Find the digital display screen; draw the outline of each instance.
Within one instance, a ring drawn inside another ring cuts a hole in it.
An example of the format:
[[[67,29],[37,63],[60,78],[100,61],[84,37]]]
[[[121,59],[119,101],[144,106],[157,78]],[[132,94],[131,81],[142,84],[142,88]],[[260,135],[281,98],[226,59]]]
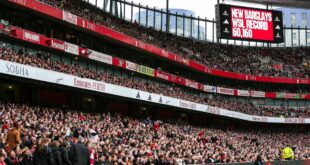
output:
[[[267,10],[251,8],[221,4],[216,6],[217,34],[218,38],[243,40],[256,41],[271,42],[280,43],[284,41],[283,35],[283,31],[282,12],[280,11]]]

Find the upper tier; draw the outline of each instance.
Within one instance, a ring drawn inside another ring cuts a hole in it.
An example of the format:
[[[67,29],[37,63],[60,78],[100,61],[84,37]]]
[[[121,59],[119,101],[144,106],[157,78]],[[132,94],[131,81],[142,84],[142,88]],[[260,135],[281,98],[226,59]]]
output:
[[[210,43],[206,43],[186,38],[182,38],[142,27],[136,24],[133,24],[126,21],[115,18],[105,13],[99,13],[97,8],[90,10],[95,12],[86,14],[85,8],[89,8],[93,6],[86,4],[81,5],[82,1],[75,1],[75,4],[70,2],[53,4],[63,7],[74,13],[90,18],[99,23],[122,32],[120,33],[89,21],[83,18],[71,14],[37,1],[33,0],[24,1],[10,0],[8,1],[15,3],[44,14],[70,23],[76,25],[80,28],[87,29],[89,33],[91,31],[135,47],[178,63],[207,74],[229,78],[249,81],[253,81],[277,83],[302,84],[310,84],[309,75],[309,62],[305,58],[310,51],[309,48],[287,49],[279,48],[275,49],[267,48],[257,48],[232,46]],[[293,78],[284,78],[284,76],[289,77]],[[178,55],[173,53],[178,53]]]
[[[156,78],[158,80],[162,80],[170,83],[175,84],[192,89],[196,89],[198,91],[209,93],[215,93],[223,95],[246,97],[264,98],[273,99],[299,99],[310,100],[310,93],[306,93],[304,90],[302,93],[290,93],[282,91],[276,92],[258,91],[250,88],[244,89],[229,88],[218,85],[212,85],[208,84],[200,83],[192,79],[185,78],[177,75],[171,74],[167,72],[146,66],[140,63],[137,63],[100,52],[95,51],[86,47],[75,45],[71,43],[56,39],[47,37],[43,35],[27,30],[15,27],[16,26],[6,26],[0,23],[0,31],[1,37],[8,37],[9,40],[16,39],[20,41],[24,41],[27,45],[31,43],[34,45],[52,49],[75,57],[80,57],[84,59],[88,59],[99,62],[103,64],[107,64],[130,71]],[[7,42],[2,43],[0,39],[0,45],[7,45]],[[0,51],[1,53],[1,46]]]

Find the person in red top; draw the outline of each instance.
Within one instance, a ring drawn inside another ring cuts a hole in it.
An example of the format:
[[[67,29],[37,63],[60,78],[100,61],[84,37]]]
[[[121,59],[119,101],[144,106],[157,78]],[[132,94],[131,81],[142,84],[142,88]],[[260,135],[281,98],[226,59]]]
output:
[[[9,128],[9,124],[6,122],[2,125],[2,129],[8,129]]]
[[[202,138],[204,135],[205,134],[203,130],[199,132],[198,135],[199,138]]]
[[[155,122],[154,123],[153,128],[155,132],[158,132],[159,128],[159,122],[157,121]]]
[[[159,122],[157,121],[155,121],[153,125],[154,133],[155,138],[158,138]]]
[[[0,165],[6,165],[5,161],[3,160],[5,160],[5,156],[1,151],[0,153]]]

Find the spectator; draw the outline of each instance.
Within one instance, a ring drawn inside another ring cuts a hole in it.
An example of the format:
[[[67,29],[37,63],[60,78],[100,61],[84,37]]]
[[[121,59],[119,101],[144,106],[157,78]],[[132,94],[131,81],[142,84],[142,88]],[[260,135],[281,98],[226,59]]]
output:
[[[256,161],[255,159],[254,165],[263,165],[263,163],[260,155],[258,155]]]
[[[53,165],[54,161],[53,159],[53,155],[51,149],[48,147],[49,143],[49,139],[45,138],[42,138],[39,145],[34,153],[33,161],[34,165]]]
[[[69,147],[69,143],[68,141],[64,141],[60,146],[61,156],[62,161],[62,165],[72,165],[72,164],[69,157],[69,150],[68,152]]]
[[[282,158],[286,160],[293,160],[294,158],[294,153],[292,149],[288,144],[283,150],[282,153]]]
[[[54,140],[51,145],[51,150],[53,158],[53,164],[56,165],[62,165],[62,159],[61,152],[59,146],[59,142],[56,140]]]
[[[15,150],[15,148],[21,143],[20,136],[19,125],[16,121],[13,125],[13,127],[9,132],[7,136],[7,138],[8,146],[9,150]]]
[[[5,161],[7,165],[18,165],[18,160],[17,160],[15,152],[12,150],[9,152],[9,154]]]
[[[23,152],[22,159],[21,157],[20,165],[34,165],[33,161],[33,157],[30,150],[27,148],[25,148]]]
[[[71,159],[72,165],[89,165],[90,163],[90,154],[87,148],[84,143],[84,139],[83,137],[79,137],[77,143],[73,144],[72,148],[70,150]]]

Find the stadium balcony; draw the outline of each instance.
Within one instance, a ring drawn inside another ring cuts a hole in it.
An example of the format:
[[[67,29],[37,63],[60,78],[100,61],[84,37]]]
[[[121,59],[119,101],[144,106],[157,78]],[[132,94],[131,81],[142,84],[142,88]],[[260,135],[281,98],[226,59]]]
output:
[[[43,7],[51,8],[50,12],[42,12],[45,14],[65,21],[91,31],[99,33],[118,40],[123,38],[122,42],[139,48],[148,49],[152,53],[169,59],[180,64],[192,67],[197,70],[204,73],[241,80],[279,83],[302,84],[309,84],[309,60],[307,59],[309,52],[309,48],[264,48],[242,47],[201,42],[186,38],[179,37],[140,26],[115,17],[83,1],[48,1],[49,4],[66,10],[82,17],[76,17],[76,16],[59,10],[35,1],[31,3],[27,0],[27,4],[20,4],[22,6],[41,13],[40,8],[33,8],[30,6],[35,4]],[[72,16],[72,20],[66,20],[63,13]],[[82,25],[81,22],[86,22],[89,26]],[[118,33],[107,28],[111,28],[122,33]],[[17,3],[15,0],[9,2]],[[141,31],[145,32],[141,35]],[[220,63],[217,61],[223,61]],[[80,18],[85,17],[86,19]]]
[[[30,31],[17,28],[13,26],[5,26],[2,24],[0,24],[0,30],[4,31],[8,31],[4,36],[11,38],[15,38],[23,41],[26,43],[33,43],[34,45],[48,47],[58,51],[65,52],[72,55],[78,55],[83,58],[86,58],[103,63],[108,64],[128,70],[146,75],[157,78],[157,80],[161,80],[182,86],[186,86],[190,89],[195,89],[201,91],[212,93],[216,93],[226,95],[231,95],[244,97],[265,98],[269,98],[274,99],[278,98],[293,99],[309,99],[309,94],[306,93],[287,93],[281,90],[283,89],[278,89],[279,92],[272,92],[258,91],[251,89],[243,90],[245,89],[234,89],[225,87],[208,85],[197,82],[194,80],[188,79],[175,75],[166,72],[161,69],[156,69],[147,67],[142,63],[143,65],[119,58],[110,56],[104,53],[97,52],[87,48],[74,45],[70,43],[50,38],[44,36]],[[296,104],[302,106],[307,106],[307,104]],[[303,90],[305,92],[308,90]]]
[[[162,80],[178,85],[184,86],[201,91],[212,93],[215,93],[227,95],[232,95],[246,97],[266,98],[277,99],[275,98],[284,99],[309,99],[310,95],[307,93],[309,89],[307,86],[304,88],[296,88],[303,92],[298,93],[294,93],[295,88],[290,89],[290,87],[286,85],[282,87],[276,87],[271,86],[268,88],[260,86],[255,88],[256,87],[242,87],[242,85],[235,85],[239,88],[234,87],[232,88],[224,84],[218,83],[214,83],[206,84],[202,79],[202,82],[198,82],[194,79],[184,77],[177,75],[171,74],[171,70],[166,67],[158,67],[156,70],[156,65],[152,65],[153,60],[137,60],[135,58],[131,58],[134,62],[120,58],[110,56],[104,53],[95,51],[87,48],[84,46],[79,46],[66,42],[51,38],[26,30],[9,25],[0,24],[0,31],[4,31],[4,36],[11,38],[15,38],[26,42],[41,46],[47,47],[56,50],[79,56],[103,63],[109,64],[125,69],[155,77],[160,80]],[[126,50],[118,54],[130,54]],[[127,55],[126,59],[128,59],[127,57],[134,57],[131,55]],[[268,92],[271,88],[273,92]],[[109,62],[110,59],[113,62]],[[141,62],[138,64],[135,62]]]
[[[102,92],[107,92],[105,88],[110,84],[118,85],[117,87],[109,85],[114,89],[111,94],[153,102],[198,111],[204,111],[208,113],[227,116],[250,121],[289,123],[308,123],[310,112],[307,102],[300,102],[306,105],[302,107],[296,108],[281,106],[257,106],[247,99],[238,99],[243,101],[242,102],[232,98],[227,98],[201,91],[196,91],[171,84],[172,83],[159,82],[153,79],[146,78],[138,74],[134,74],[130,71],[123,70],[119,71],[114,68],[110,68],[102,63],[98,65],[91,62],[85,62],[83,58],[64,56],[48,53],[34,49],[27,49],[19,46],[15,46],[5,43],[1,50],[2,68],[0,73],[31,78],[49,82],[50,80],[43,75],[50,75],[53,79],[57,77],[69,77],[74,74],[74,87]],[[23,37],[31,40],[37,38],[33,33],[29,33]],[[78,48],[74,51],[75,46],[67,43],[68,50],[78,53]],[[57,72],[66,73],[66,75],[60,75],[47,71],[52,70]],[[113,58],[106,58],[107,63],[113,64]],[[35,68],[40,68],[46,69],[42,73],[42,77],[39,77],[41,72]],[[31,77],[27,70],[33,70],[32,75],[37,77]],[[141,73],[149,76],[150,72],[141,71]],[[28,69],[23,69],[28,66],[34,68]],[[56,83],[61,83],[61,79],[59,82],[56,79]],[[120,66],[119,61],[116,66]],[[93,82],[88,82],[91,80],[96,80]],[[65,85],[69,82],[64,81]],[[120,88],[122,86],[129,88]],[[25,65],[18,65],[18,63]]]

